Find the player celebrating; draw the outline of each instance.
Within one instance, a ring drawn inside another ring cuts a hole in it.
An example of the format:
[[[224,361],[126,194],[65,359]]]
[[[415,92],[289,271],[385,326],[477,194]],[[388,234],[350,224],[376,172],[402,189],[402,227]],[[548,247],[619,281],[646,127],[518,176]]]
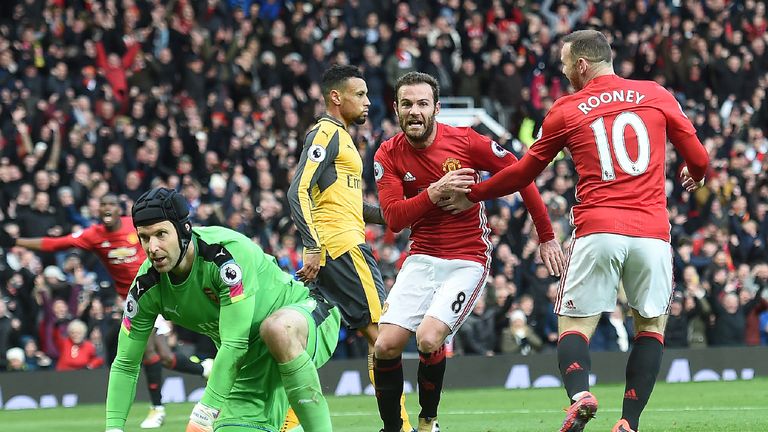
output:
[[[474,186],[466,197],[475,202],[508,194],[531,182],[564,147],[569,149],[579,176],[577,188],[579,203],[571,210],[575,229],[565,276],[561,281],[555,311],[559,316],[558,362],[566,391],[572,402],[560,431],[581,431],[597,410],[598,402],[589,391],[590,360],[588,343],[602,312],[614,311],[619,281],[623,283],[633,314],[637,333],[626,368],[626,386],[621,419],[613,428],[614,432],[638,431],[639,418],[652,392],[661,363],[666,316],[672,292],[672,260],[665,190],[665,151],[668,138],[687,163],[681,174],[685,189],[692,191],[701,186],[708,163],[708,155],[696,136],[696,131],[672,95],[654,82],[622,79],[614,74],[610,46],[603,33],[584,29],[565,36],[561,54],[563,72],[578,92],[557,100],[545,118],[539,137],[520,162],[503,170],[489,180]],[[459,211],[470,203],[461,195],[443,202],[447,210]]]
[[[345,323],[352,329],[359,329],[369,342],[368,370],[375,387],[373,371],[373,347],[378,335],[378,325],[385,295],[383,281],[370,248],[365,241],[365,222],[384,224],[380,209],[363,201],[362,190],[362,159],[347,129],[352,123],[363,124],[366,120],[370,103],[367,96],[367,86],[358,67],[334,65],[323,74],[321,86],[327,111],[305,138],[304,149],[288,194],[292,217],[301,236],[304,247],[303,266],[296,274],[301,280],[307,282],[316,281],[315,286],[325,298],[340,309]],[[404,405],[404,397],[400,399],[400,414],[403,420],[403,430],[412,431]]]
[[[96,253],[114,282],[117,293],[121,298],[125,299],[133,279],[146,256],[141,248],[130,217],[122,215],[120,203],[116,195],[109,193],[100,198],[99,215],[100,224],[94,225],[66,236],[58,237],[26,238],[12,239],[4,230],[0,229],[0,246],[6,247],[21,246],[29,249],[50,252],[76,248]],[[172,330],[162,317],[158,317],[155,328],[150,337],[143,363],[151,402],[150,412],[141,424],[141,428],[159,428],[164,423],[165,413],[161,396],[162,366],[182,372],[206,376],[210,369],[211,361],[196,362],[188,358],[176,356],[169,347],[166,336]]]
[[[434,78],[424,73],[410,72],[397,81],[395,107],[402,132],[382,144],[375,156],[374,168],[384,217],[392,230],[396,232],[410,226],[412,243],[410,255],[405,261],[388,296],[380,323],[380,334],[375,346],[376,393],[385,432],[400,431],[397,401],[403,387],[402,352],[412,333],[416,334],[420,360],[418,371],[420,412],[418,432],[438,432],[437,412],[445,369],[444,341],[460,327],[483,292],[490,264],[492,247],[484,207],[481,203],[460,216],[444,213],[435,204],[454,188],[464,189],[478,178],[478,170],[496,172],[516,161],[515,157],[495,142],[468,128],[456,128],[434,121],[440,107],[438,84]],[[552,274],[559,274],[563,264],[563,256],[554,234],[544,205],[534,185],[529,185],[522,193],[526,206],[530,209],[541,243],[542,258]]]
[[[215,424],[217,431],[277,430],[282,424],[290,401],[306,430],[316,432],[332,431],[327,404],[322,393],[316,369],[330,357],[337,343],[340,317],[338,310],[319,297],[310,297],[306,287],[280,270],[274,258],[267,255],[247,237],[229,229],[217,227],[191,228],[186,200],[174,190],[155,188],[139,197],[132,210],[133,222],[137,229],[139,240],[148,258],[142,265],[127,298],[117,355],[111,369],[107,397],[107,431],[121,431],[134,396],[138,365],[156,316],[163,314],[173,322],[211,337],[219,349],[202,399],[195,406],[186,429],[190,432],[212,432]]]

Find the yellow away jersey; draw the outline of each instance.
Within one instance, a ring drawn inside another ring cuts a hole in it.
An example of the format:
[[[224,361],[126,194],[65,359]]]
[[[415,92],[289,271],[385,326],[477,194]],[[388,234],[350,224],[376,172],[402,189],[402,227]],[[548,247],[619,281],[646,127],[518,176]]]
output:
[[[324,115],[310,131],[305,138],[302,154],[288,193],[292,217],[301,236],[304,247],[309,250],[324,249],[335,259],[355,246],[365,242],[363,212],[362,185],[362,159],[349,134],[342,123],[328,115]]]

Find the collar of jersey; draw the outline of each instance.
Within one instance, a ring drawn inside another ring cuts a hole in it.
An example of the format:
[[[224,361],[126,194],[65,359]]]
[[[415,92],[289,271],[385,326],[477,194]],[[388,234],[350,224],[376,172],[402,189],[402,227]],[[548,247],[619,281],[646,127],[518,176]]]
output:
[[[197,236],[193,233],[192,239],[192,243],[195,249],[194,251],[195,255],[193,260],[193,264],[187,277],[182,281],[178,283],[174,283],[173,279],[171,278],[170,274],[166,274],[166,276],[172,289],[179,289],[183,288],[185,284],[189,281],[198,265],[198,259],[199,248],[197,240]]]
[[[344,124],[337,119],[327,113],[322,115],[318,121],[326,120],[330,121],[340,127],[345,129],[345,128]]]

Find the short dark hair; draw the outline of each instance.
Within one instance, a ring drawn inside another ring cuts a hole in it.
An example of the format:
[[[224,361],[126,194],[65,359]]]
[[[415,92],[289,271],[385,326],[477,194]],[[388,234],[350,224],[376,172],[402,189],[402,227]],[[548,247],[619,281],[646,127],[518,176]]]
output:
[[[432,88],[434,103],[437,103],[439,99],[439,85],[436,79],[432,76],[426,73],[418,72],[408,72],[397,80],[395,88],[395,98],[397,103],[398,101],[397,97],[400,87],[405,86],[414,85],[424,83],[428,84]]]
[[[358,78],[363,79],[362,73],[356,66],[335,64],[324,72],[321,79],[321,90],[323,95],[326,96],[330,94],[330,91],[334,89],[339,90],[339,87],[343,85],[349,78]]]
[[[583,58],[591,63],[605,62],[612,63],[612,52],[610,44],[604,34],[595,30],[579,30],[567,35],[562,39],[563,43],[571,43],[570,50],[571,59]]]

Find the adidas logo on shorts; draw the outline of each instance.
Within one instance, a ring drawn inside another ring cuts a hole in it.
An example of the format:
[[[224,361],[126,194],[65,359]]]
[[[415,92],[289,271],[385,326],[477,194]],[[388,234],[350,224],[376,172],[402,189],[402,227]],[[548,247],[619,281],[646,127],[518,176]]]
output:
[[[576,307],[573,301],[574,300],[568,300],[564,305],[565,308],[568,309],[572,309],[570,310],[576,309]]]

